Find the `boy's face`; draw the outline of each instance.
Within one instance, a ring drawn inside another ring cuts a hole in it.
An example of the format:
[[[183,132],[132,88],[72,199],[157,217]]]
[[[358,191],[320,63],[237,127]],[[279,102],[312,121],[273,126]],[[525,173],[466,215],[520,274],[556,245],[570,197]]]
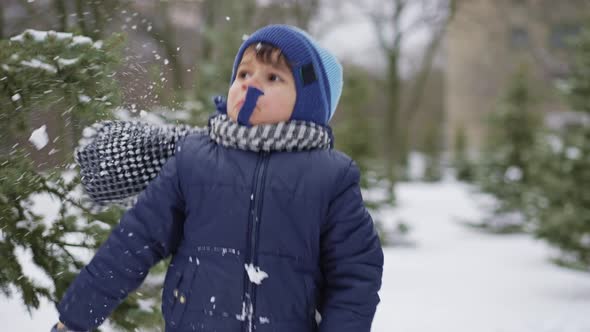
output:
[[[250,118],[251,125],[270,124],[274,124],[286,121],[290,119],[294,109],[296,97],[296,92],[294,78],[287,64],[284,61],[271,61],[277,64],[264,63],[258,60],[254,49],[248,48],[244,53],[237,70],[236,77],[229,90],[227,102],[227,114],[232,120],[237,122],[238,114],[245,100],[247,91],[249,86],[254,86],[265,94],[259,97],[255,108]],[[272,53],[273,60],[279,57],[279,50]]]

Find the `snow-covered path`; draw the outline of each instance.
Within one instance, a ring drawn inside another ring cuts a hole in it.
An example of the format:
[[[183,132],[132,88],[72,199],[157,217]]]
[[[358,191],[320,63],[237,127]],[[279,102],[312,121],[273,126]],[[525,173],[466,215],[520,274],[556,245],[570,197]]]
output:
[[[399,207],[387,213],[385,219],[396,220],[400,218],[412,227],[411,237],[418,243],[415,248],[385,248],[385,270],[381,294],[382,302],[378,309],[373,331],[380,332],[590,332],[590,274],[575,272],[554,266],[548,261],[549,250],[545,244],[525,235],[512,235],[506,236],[483,234],[457,224],[458,219],[478,220],[482,213],[474,202],[467,186],[452,181],[435,184],[404,183],[398,186]],[[3,331],[46,331],[56,318],[55,309],[46,303],[31,318],[17,299],[0,298],[0,320]]]
[[[386,248],[383,288],[381,292],[382,303],[378,309],[373,330],[377,332],[424,332],[429,331],[476,332],[575,332],[590,331],[590,274],[577,272],[557,267],[548,261],[550,251],[545,244],[526,235],[500,235],[484,234],[457,224],[460,219],[477,220],[482,213],[475,205],[468,187],[457,183],[448,182],[439,184],[403,184],[398,187],[399,206],[388,218],[400,218],[410,224],[413,230],[412,236],[417,242],[417,248]]]

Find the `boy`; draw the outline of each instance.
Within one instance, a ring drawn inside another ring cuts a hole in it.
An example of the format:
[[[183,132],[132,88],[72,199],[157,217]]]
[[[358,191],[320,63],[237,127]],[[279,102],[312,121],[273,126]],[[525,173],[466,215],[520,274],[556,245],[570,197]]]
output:
[[[141,284],[151,266],[169,255],[173,257],[166,276],[162,297],[162,309],[167,331],[192,331],[369,332],[379,298],[377,293],[381,285],[383,254],[372,220],[364,206],[359,187],[359,170],[350,158],[332,149],[332,136],[327,124],[334,113],[342,89],[342,69],[336,58],[320,47],[304,32],[292,26],[272,25],[258,30],[242,44],[235,59],[227,103],[217,100],[220,113],[209,121],[209,135],[189,135],[179,143],[175,155],[168,160],[158,175],[140,195],[136,204],[122,217],[121,222],[72,284],[58,306],[61,322],[53,328],[58,331],[85,331],[98,326],[127,295]]]

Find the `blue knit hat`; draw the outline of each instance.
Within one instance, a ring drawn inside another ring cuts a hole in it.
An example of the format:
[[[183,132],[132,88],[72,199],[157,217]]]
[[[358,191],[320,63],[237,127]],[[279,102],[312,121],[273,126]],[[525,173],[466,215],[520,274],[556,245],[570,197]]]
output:
[[[235,80],[239,64],[246,49],[252,44],[263,43],[270,44],[280,49],[292,67],[292,73],[294,78],[296,90],[296,99],[293,113],[290,119],[297,120],[309,121],[326,126],[334,114],[342,91],[343,82],[342,67],[336,57],[320,46],[304,31],[296,27],[285,25],[269,25],[256,31],[243,42],[235,58],[232,72],[231,83]]]

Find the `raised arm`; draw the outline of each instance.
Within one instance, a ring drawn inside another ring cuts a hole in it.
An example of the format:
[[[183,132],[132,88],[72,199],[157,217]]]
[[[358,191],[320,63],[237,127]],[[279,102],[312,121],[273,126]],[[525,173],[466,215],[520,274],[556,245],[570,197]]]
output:
[[[180,239],[184,220],[184,202],[177,172],[177,160],[180,156],[170,158],[163,167],[160,173],[139,196],[136,205],[125,213],[118,226],[114,228],[108,239],[101,246],[91,261],[81,272],[70,286],[57,308],[60,314],[60,320],[70,329],[78,331],[90,330],[103,323],[115,307],[123,301],[127,295],[142,283],[151,267],[174,251]]]

